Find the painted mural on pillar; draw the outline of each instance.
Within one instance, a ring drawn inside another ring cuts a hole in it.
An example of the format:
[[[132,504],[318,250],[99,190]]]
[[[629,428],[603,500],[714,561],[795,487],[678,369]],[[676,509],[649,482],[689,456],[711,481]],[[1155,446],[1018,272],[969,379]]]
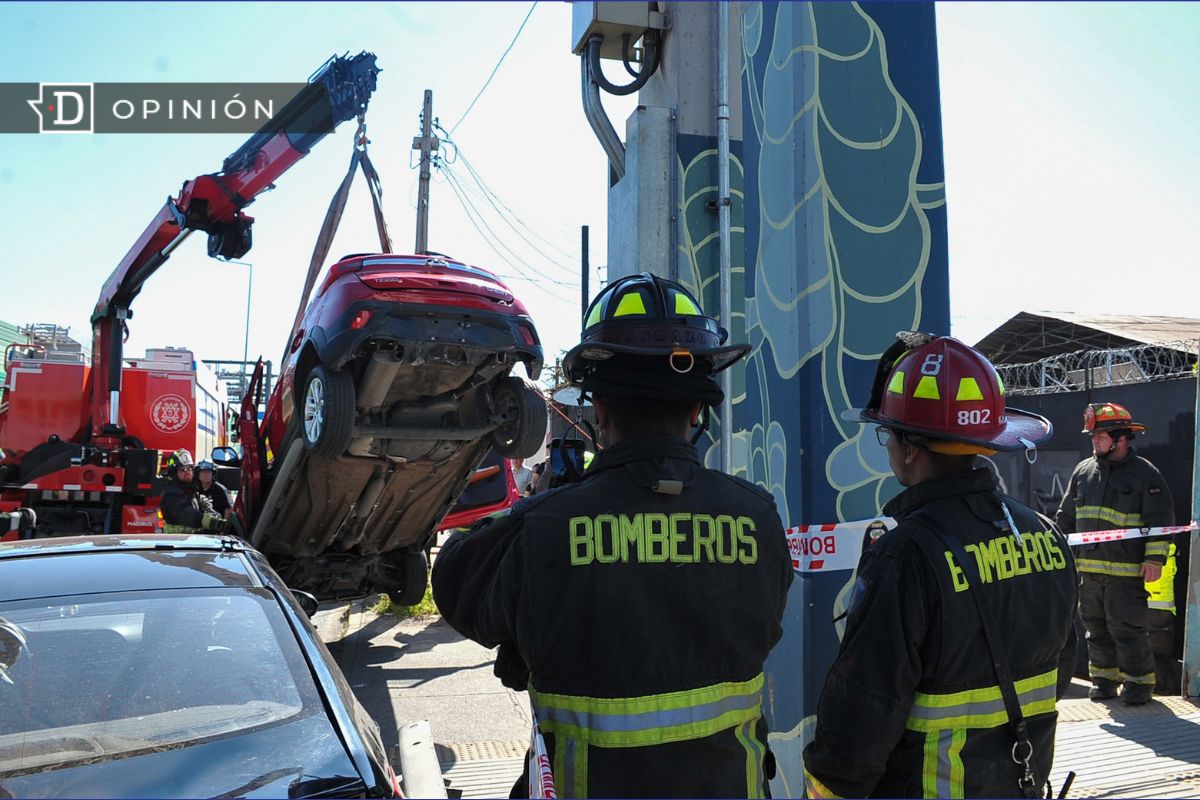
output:
[[[865,401],[876,362],[897,331],[918,329],[945,334],[949,328],[945,203],[933,4],[767,2],[747,4],[742,23],[743,140],[731,145],[733,339],[754,344],[750,357],[734,368],[733,471],[771,491],[787,526],[870,518],[900,490],[869,427],[842,421],[839,413]],[[774,796],[802,796],[800,753],[807,740],[822,682],[836,651],[842,628],[834,621],[854,580],[852,571],[808,575],[793,584],[783,639],[768,661],[766,706],[779,773],[772,786]],[[678,278],[700,294],[705,309],[719,309],[717,216],[708,201],[716,199],[716,147],[712,138],[679,136]],[[709,467],[719,463],[719,429],[712,429],[702,444]]]

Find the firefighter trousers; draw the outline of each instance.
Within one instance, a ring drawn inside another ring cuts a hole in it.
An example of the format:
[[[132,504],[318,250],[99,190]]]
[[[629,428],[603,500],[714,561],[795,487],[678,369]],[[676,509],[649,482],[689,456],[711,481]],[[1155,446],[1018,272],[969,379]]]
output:
[[[1141,577],[1118,577],[1084,572],[1080,592],[1080,612],[1087,634],[1089,674],[1093,683],[1099,686],[1126,683],[1155,685],[1155,663],[1148,631],[1148,596]]]
[[[1155,663],[1156,683],[1155,692],[1162,694],[1179,694],[1180,683],[1178,660],[1175,654],[1175,614],[1168,610],[1156,609],[1148,609],[1148,632]]]

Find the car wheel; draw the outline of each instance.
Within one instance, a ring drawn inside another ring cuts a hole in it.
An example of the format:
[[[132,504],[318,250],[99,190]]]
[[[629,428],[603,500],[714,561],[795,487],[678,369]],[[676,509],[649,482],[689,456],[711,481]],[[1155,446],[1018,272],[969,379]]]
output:
[[[316,456],[332,457],[343,454],[348,446],[352,435],[355,412],[355,394],[352,378],[348,374],[317,365],[310,371],[305,390],[302,408],[302,431],[307,448]]]
[[[428,563],[425,552],[421,550],[403,552],[403,561],[400,567],[403,585],[390,588],[386,592],[392,605],[399,607],[410,607],[419,604],[424,596],[428,580]]]
[[[500,425],[491,433],[496,451],[506,458],[526,458],[535,455],[542,447],[545,438],[547,423],[547,409],[544,397],[532,381],[518,376],[510,376],[499,381],[492,393],[494,410],[501,419]]]

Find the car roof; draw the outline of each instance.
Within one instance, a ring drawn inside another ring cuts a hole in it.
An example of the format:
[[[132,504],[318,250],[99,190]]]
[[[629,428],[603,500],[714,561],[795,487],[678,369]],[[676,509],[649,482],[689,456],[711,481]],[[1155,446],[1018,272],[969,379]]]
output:
[[[41,539],[0,543],[0,602],[56,596],[146,590],[262,586],[263,579],[245,554],[247,548],[237,540],[227,537],[146,535],[142,536],[87,536]]]

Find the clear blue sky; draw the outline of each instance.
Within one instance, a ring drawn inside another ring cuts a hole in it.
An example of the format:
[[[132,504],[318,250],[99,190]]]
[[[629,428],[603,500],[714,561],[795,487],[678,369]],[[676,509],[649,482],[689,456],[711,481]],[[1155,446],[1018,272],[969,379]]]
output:
[[[1040,309],[1197,316],[1194,297],[1200,236],[1198,117],[1193,88],[1200,84],[1200,4],[1166,3],[940,3],[938,12],[950,244],[952,319],[955,334],[972,342],[1017,311]],[[531,3],[314,3],[0,4],[0,72],[6,81],[295,81],[304,79],[331,54],[371,49],[384,69],[368,118],[373,157],[382,175],[389,222],[398,249],[412,248],[416,181],[409,150],[425,87],[434,90],[434,113],[447,128],[459,119],[525,17]],[[605,161],[579,107],[579,61],[570,54],[570,7],[544,1],[455,138],[488,187],[539,235],[520,229],[539,254],[501,221],[481,195],[471,197],[526,270],[563,282],[522,280],[474,230],[445,178],[437,177],[432,194],[431,247],[503,273],[532,310],[551,358],[578,335],[578,226],[592,226],[592,264],[605,264]],[[103,281],[163,202],[184,180],[215,169],[244,136],[9,136],[0,140],[0,241],[7,247],[0,318],[13,322],[58,322],[86,341],[88,316]],[[349,157],[351,129],[345,125],[249,209],[256,218],[250,354],[278,360],[295,309],[315,234]],[[205,358],[241,358],[247,269],[206,259],[202,240],[192,240],[151,281],[136,304],[127,354],[158,345],[188,345]],[[375,248],[365,189],[358,185],[333,253]],[[606,100],[618,131],[636,100]],[[461,162],[451,169],[470,185]]]

